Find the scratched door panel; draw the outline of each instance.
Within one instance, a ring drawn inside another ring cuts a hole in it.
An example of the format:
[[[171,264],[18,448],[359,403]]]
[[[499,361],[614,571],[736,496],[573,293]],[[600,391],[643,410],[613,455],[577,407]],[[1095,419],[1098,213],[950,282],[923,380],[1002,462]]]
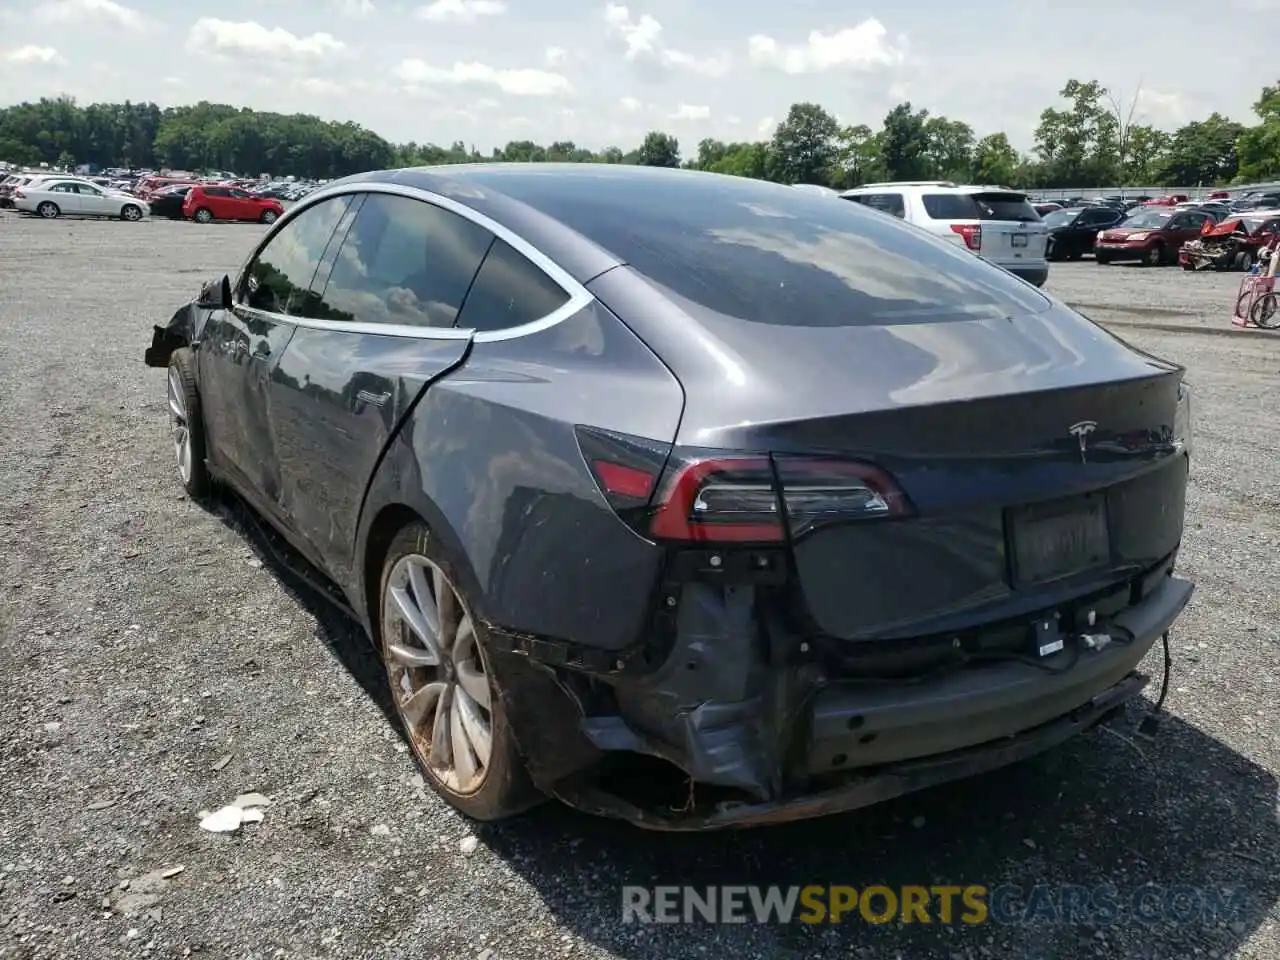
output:
[[[288,524],[309,544],[330,572],[344,577],[365,487],[385,446],[413,402],[429,383],[450,371],[464,359],[469,342],[466,338],[426,339],[299,327],[273,373],[271,389],[272,415],[280,477],[280,502]]]

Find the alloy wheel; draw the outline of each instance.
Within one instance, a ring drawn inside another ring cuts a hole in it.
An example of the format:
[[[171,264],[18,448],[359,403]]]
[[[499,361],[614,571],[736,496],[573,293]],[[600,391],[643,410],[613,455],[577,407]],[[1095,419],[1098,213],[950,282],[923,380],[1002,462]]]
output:
[[[171,436],[181,477],[185,484],[191,482],[193,463],[193,453],[185,397],[178,369],[172,366],[168,373],[167,388],[171,427]]]
[[[140,208],[130,205],[124,208],[123,213],[124,220],[132,221],[139,221],[142,215]]]
[[[454,794],[472,794],[482,787],[489,770],[493,749],[493,720],[489,674],[472,618],[442,568],[425,556],[410,553],[396,562],[387,579],[383,600],[382,647],[396,708],[420,760],[439,783]]]

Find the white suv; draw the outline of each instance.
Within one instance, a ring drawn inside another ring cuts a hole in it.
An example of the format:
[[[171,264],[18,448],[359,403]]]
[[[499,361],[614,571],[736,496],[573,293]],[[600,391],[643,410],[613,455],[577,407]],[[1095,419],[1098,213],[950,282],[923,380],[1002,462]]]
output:
[[[1047,281],[1049,269],[1045,256],[1047,228],[1024,193],[1001,186],[961,186],[945,181],[911,181],[868,184],[842,193],[841,197],[898,217],[962,246],[1038,287]]]

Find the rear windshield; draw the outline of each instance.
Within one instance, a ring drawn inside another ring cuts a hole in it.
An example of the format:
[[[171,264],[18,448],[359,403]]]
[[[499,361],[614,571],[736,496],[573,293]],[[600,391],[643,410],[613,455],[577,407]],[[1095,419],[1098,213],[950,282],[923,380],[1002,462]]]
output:
[[[979,218],[984,220],[999,221],[1035,222],[1040,220],[1040,216],[1024,195],[1016,193],[1006,193],[988,192],[971,194],[979,211]]]
[[[687,172],[657,171],[619,175],[610,170],[565,174],[527,170],[528,165],[522,170],[489,169],[466,177],[553,217],[634,267],[695,316],[704,313],[755,323],[799,327],[830,327],[928,323],[983,318],[1002,318],[1046,311],[1050,302],[1032,287],[949,242],[932,237],[919,228],[854,203],[834,203],[827,197],[748,179]]]
[[[927,214],[931,219],[944,220],[972,220],[981,218],[981,212],[972,197],[966,194],[927,193],[922,195],[922,201]]]

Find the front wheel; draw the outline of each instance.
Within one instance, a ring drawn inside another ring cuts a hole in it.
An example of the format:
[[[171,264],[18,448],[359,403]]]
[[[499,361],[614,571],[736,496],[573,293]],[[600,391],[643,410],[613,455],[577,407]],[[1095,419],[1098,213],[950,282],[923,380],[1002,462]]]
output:
[[[38,205],[37,212],[40,217],[47,219],[57,218],[60,214],[60,209],[58,205],[51,201],[44,201]]]
[[[172,442],[181,480],[186,491],[194,501],[207,497],[211,488],[211,480],[206,463],[206,443],[199,396],[195,376],[195,360],[190,348],[181,348],[171,354],[168,370],[167,391]]]
[[[121,212],[121,218],[126,221],[135,222],[142,220],[142,212],[141,208],[133,204],[129,204],[124,206]]]
[[[1150,247],[1144,254],[1142,262],[1146,266],[1153,267],[1160,266],[1164,260],[1164,248],[1157,244]]]
[[[424,525],[414,523],[399,532],[390,545],[380,580],[379,641],[395,707],[425,778],[447,803],[476,820],[497,820],[523,811],[539,800],[519,753],[496,677],[492,671],[487,630],[474,616],[436,539]]]
[[[1109,256],[1099,253],[1095,253],[1095,263],[1098,265],[1109,265],[1111,262]]]
[[[262,212],[260,219],[261,223],[269,225],[274,223],[278,218],[278,214],[270,210]]]

